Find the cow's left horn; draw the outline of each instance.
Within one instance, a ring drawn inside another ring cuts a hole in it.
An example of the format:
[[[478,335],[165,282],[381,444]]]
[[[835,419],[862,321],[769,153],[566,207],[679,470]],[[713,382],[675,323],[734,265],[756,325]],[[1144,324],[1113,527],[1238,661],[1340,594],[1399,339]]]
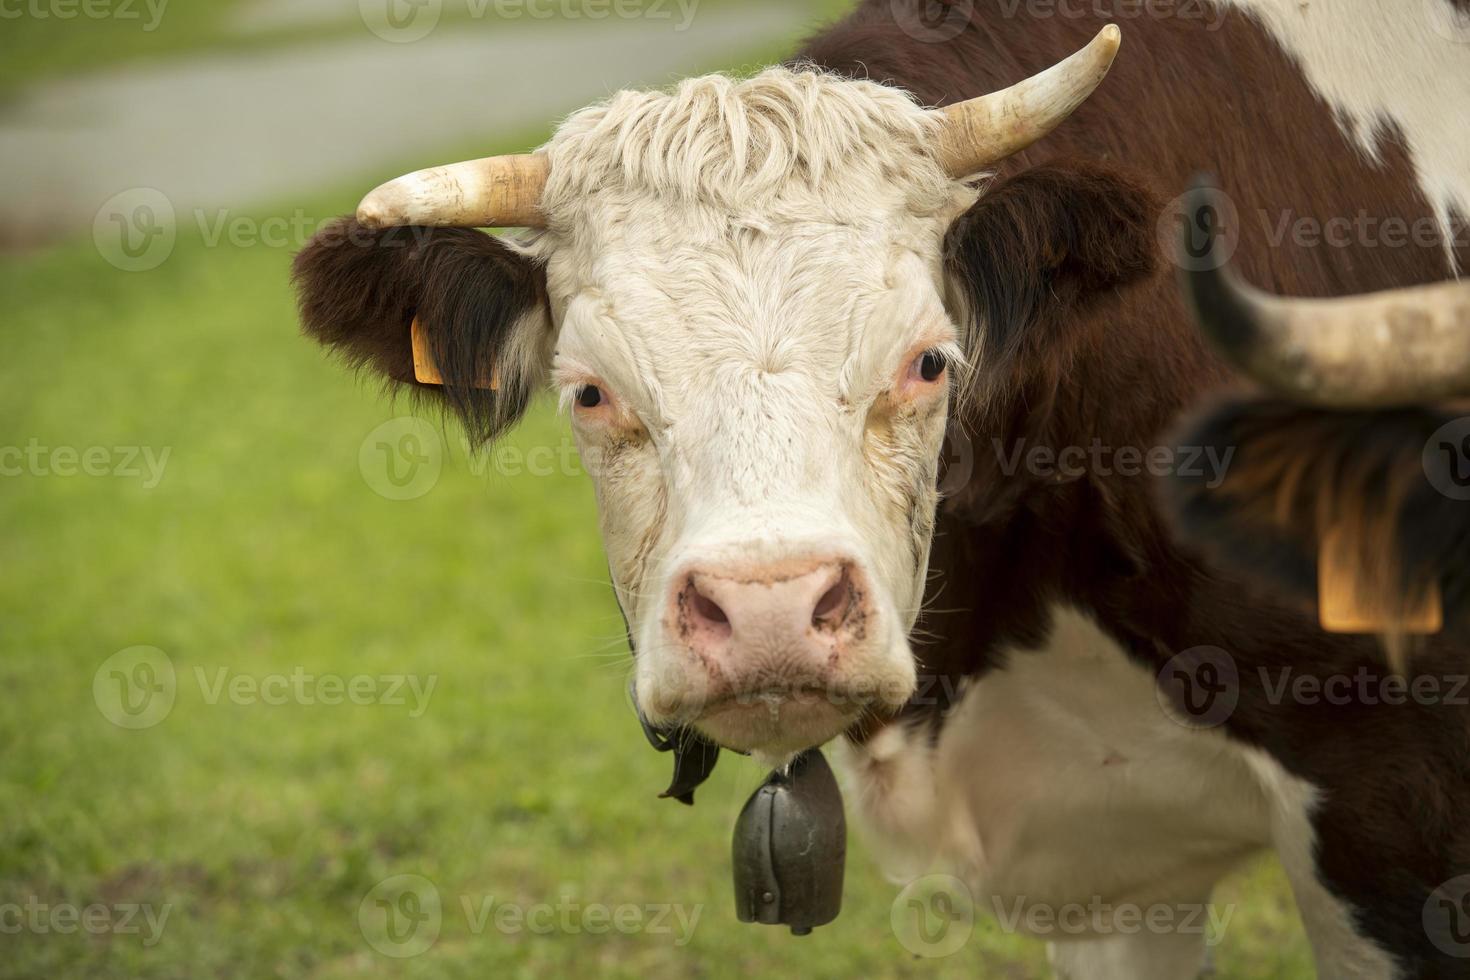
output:
[[[1053,130],[1090,96],[1106,75],[1121,44],[1121,33],[1116,25],[1105,26],[1088,45],[1052,67],[1000,91],[940,109],[943,120],[938,156],[947,173],[957,178],[967,177],[1029,146]]]
[[[1211,239],[1202,259],[1196,249],[1182,260],[1181,285],[1203,330],[1239,369],[1273,391],[1307,402],[1332,407],[1388,407],[1470,395],[1470,282],[1451,281],[1332,299],[1289,298],[1272,295],[1248,285],[1218,257],[1218,223],[1211,217],[1224,212],[1214,189],[1198,183],[1186,197],[1185,215],[1195,229],[1207,229]]]
[[[476,227],[542,227],[545,222],[538,205],[550,171],[546,156],[538,154],[493,157],[422,170],[390,181],[370,193],[357,208],[357,220],[368,229],[404,225]]]

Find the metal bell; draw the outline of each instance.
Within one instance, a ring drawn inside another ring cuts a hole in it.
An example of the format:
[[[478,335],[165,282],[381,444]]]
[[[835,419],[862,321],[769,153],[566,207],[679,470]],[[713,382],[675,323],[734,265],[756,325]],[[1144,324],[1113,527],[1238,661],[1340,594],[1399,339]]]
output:
[[[737,914],[740,921],[790,926],[795,935],[808,935],[814,927],[832,922],[840,912],[846,856],[846,825],[841,795],[832,771],[819,750],[812,749],[797,757],[785,770],[774,771],[745,804],[735,826],[732,850]]]

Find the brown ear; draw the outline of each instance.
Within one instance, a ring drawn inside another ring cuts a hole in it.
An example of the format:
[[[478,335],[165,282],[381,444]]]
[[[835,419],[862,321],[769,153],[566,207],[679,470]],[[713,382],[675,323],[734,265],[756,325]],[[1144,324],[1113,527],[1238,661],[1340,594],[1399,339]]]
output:
[[[1243,576],[1268,580],[1308,609],[1317,601],[1319,582],[1318,560],[1329,534],[1338,534],[1365,552],[1365,561],[1384,582],[1384,592],[1399,596],[1417,596],[1428,583],[1442,591],[1446,611],[1464,610],[1470,591],[1470,502],[1453,493],[1463,463],[1462,448],[1437,437],[1455,417],[1433,409],[1335,410],[1310,407],[1276,398],[1231,399],[1211,406],[1179,427],[1175,445],[1199,447],[1230,463],[1217,475],[1175,473],[1164,482],[1164,502],[1179,535],[1219,564]]]
[[[411,387],[439,400],[459,416],[475,441],[491,440],[516,422],[549,369],[552,339],[542,270],[534,261],[515,252],[494,237],[472,229],[411,227],[368,230],[348,216],[322,229],[296,258],[293,269],[304,333],[340,355],[350,366],[375,371],[393,383]],[[415,380],[412,326],[415,316],[444,385],[423,385]],[[497,390],[482,388],[483,378],[497,378]]]
[[[1087,162],[1059,162],[1029,169],[991,185],[977,203],[951,226],[945,242],[948,272],[968,310],[969,349],[980,370],[990,377],[1010,378],[1031,357],[1046,355],[1055,360],[1064,353],[1056,347],[1071,340],[1065,332],[1069,319],[1115,289],[1148,278],[1158,266],[1155,226],[1161,213],[1161,202],[1144,184],[1120,170]]]

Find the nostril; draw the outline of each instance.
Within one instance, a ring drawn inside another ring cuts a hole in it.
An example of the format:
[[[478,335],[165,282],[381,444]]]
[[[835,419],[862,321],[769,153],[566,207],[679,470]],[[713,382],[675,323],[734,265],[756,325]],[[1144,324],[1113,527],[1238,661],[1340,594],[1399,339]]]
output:
[[[812,615],[812,625],[819,628],[836,629],[846,618],[850,587],[847,571],[844,569],[838,580],[819,599]]]
[[[728,617],[722,608],[716,603],[701,593],[696,588],[693,597],[693,608],[697,616],[715,625],[729,625]]]

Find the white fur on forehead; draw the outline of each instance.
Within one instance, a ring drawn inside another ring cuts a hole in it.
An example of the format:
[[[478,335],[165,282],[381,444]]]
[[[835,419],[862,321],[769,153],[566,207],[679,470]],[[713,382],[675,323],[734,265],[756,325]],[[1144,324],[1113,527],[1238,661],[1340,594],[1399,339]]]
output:
[[[933,156],[937,119],[902,91],[865,80],[854,80],[814,71],[776,67],[743,81],[719,74],[686,79],[670,91],[624,91],[567,119],[547,146],[552,174],[541,204],[555,227],[572,225],[591,195],[654,195],[686,204],[711,206],[736,215],[760,211],[778,203],[797,202],[804,211],[788,217],[840,221],[852,220],[861,202],[892,201],[894,188],[902,188],[903,205],[917,214],[932,214],[950,204],[955,188]]]

